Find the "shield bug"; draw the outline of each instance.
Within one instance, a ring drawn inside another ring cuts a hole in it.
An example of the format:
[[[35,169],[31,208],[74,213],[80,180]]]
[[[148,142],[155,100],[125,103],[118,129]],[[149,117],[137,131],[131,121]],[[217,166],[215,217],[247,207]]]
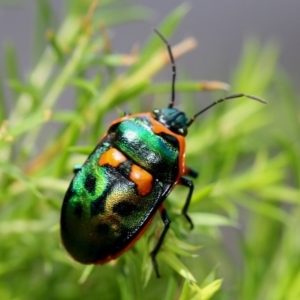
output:
[[[247,94],[235,94],[219,99],[190,118],[183,112],[175,108],[175,90],[176,68],[171,47],[160,31],[154,30],[166,45],[169,54],[172,70],[171,99],[167,108],[156,109],[151,112],[128,114],[112,122],[104,136],[82,166],[74,168],[75,175],[67,191],[63,202],[61,214],[61,235],[63,244],[72,257],[79,262],[85,264],[102,264],[118,257],[127,250],[140,238],[151,222],[155,214],[159,211],[164,224],[164,228],[151,255],[153,266],[158,278],[159,274],[156,256],[162,244],[171,222],[170,218],[163,204],[167,197],[176,185],[183,185],[189,190],[182,211],[183,215],[193,229],[193,224],[187,212],[193,194],[194,186],[192,179],[198,176],[197,172],[185,164],[185,137],[188,132],[188,128],[199,115],[220,102],[231,99],[245,97],[265,103],[262,99]]]

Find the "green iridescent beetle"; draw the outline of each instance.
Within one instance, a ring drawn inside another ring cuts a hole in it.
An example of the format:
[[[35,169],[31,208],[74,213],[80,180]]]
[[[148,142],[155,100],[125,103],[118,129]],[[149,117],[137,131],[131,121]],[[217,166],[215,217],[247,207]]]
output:
[[[156,212],[160,212],[165,227],[151,255],[153,265],[158,278],[159,274],[156,256],[162,244],[171,222],[163,203],[176,184],[186,186],[189,191],[182,212],[193,229],[193,224],[187,213],[194,187],[192,180],[185,176],[196,178],[198,173],[185,165],[185,138],[188,128],[199,115],[211,107],[223,101],[244,96],[260,102],[265,103],[262,99],[247,94],[236,94],[218,100],[188,119],[185,113],[174,108],[176,68],[170,45],[159,32],[155,30],[167,46],[172,66],[173,75],[172,79],[171,100],[167,108],[157,109],[150,112],[127,115],[114,121],[110,126],[107,132],[83,165],[75,170],[75,175],[67,191],[63,202],[61,214],[61,235],[63,244],[72,257],[79,262],[85,264],[102,264],[118,257],[132,246],[149,226]]]

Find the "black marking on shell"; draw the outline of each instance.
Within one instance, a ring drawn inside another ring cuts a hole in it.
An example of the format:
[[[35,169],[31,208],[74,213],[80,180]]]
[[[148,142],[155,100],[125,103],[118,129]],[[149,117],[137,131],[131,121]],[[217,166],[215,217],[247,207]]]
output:
[[[94,194],[95,193],[96,185],[96,177],[94,175],[90,174],[88,174],[85,179],[84,184],[85,189],[91,194]]]
[[[99,223],[97,224],[97,228],[96,230],[99,235],[103,235],[103,236],[107,235],[107,234],[110,230],[110,226],[108,224],[104,223]]]
[[[109,191],[107,190],[105,191],[103,191],[103,193],[91,203],[91,209],[90,213],[92,217],[97,215],[104,214],[105,212],[105,205],[107,198],[109,194]]]
[[[113,212],[117,214],[122,217],[126,217],[130,215],[135,212],[136,212],[136,205],[128,201],[123,201],[118,203],[113,206]]]
[[[83,212],[83,208],[81,203],[77,202],[76,201],[74,208],[74,214],[80,219],[82,216]]]

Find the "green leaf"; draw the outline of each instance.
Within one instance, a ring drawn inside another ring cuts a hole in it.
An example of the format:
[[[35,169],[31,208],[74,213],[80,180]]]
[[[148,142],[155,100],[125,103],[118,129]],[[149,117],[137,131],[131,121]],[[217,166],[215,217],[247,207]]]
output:
[[[190,80],[192,81],[176,81],[176,85],[175,88],[177,92],[196,92],[205,91],[222,90],[226,90],[226,91],[230,88],[228,84],[222,82],[212,81],[194,81]],[[170,82],[165,82],[167,83],[163,83],[153,84],[148,88],[147,93],[170,93],[170,89],[171,85]]]
[[[168,283],[166,291],[163,297],[162,296],[162,300],[165,300],[174,299],[175,297],[177,286],[177,281],[173,278],[175,277],[170,277],[168,281]]]
[[[136,21],[144,21],[147,19],[151,18],[152,14],[153,14],[151,10],[148,8],[137,4],[133,7],[129,6],[124,6],[118,9],[122,10],[122,14],[119,14],[117,18],[116,15],[116,8],[112,9],[105,9],[100,10],[97,14],[97,18],[101,19],[106,25],[107,26],[115,26],[124,23]]]
[[[184,265],[177,257],[177,256],[170,252],[167,252],[162,250],[159,254],[160,259],[167,264],[179,274],[184,278],[190,282],[196,282],[196,280],[194,277],[188,270]]]
[[[69,80],[69,84],[70,84],[79,88],[89,93],[93,96],[97,96],[98,95],[98,91],[94,84],[87,80],[82,78],[73,78]]]
[[[211,283],[203,288],[202,291],[202,299],[205,300],[211,299],[212,296],[220,289],[222,282],[222,280],[216,280]],[[196,300],[196,298],[194,299]]]
[[[30,180],[24,173],[20,168],[10,163],[8,163],[0,162],[0,167],[1,171],[9,176],[9,177],[14,178],[19,181],[23,184],[36,196],[40,198],[42,197],[42,196],[36,187],[35,183]]]
[[[190,291],[189,282],[186,280],[184,283],[180,296],[179,300],[190,300]]]
[[[54,23],[54,19],[56,19],[55,12],[51,5],[49,0],[36,0],[36,4],[35,6],[36,10],[35,15],[35,24],[34,28],[35,32],[34,39],[34,56],[35,58],[42,54],[43,49],[44,51],[45,43],[45,35],[46,31],[50,29]]]
[[[3,80],[1,74],[0,76],[0,117],[1,123],[4,120],[8,117],[8,113],[6,99],[3,86]],[[2,126],[2,125],[0,122],[0,126]]]
[[[195,283],[191,283],[187,281],[185,281],[179,300],[206,300],[211,299],[211,298],[220,288],[222,282],[221,280],[217,280],[213,282],[206,286],[202,289]]]
[[[81,154],[88,155],[92,152],[95,147],[93,146],[71,146],[73,147],[68,147],[68,151],[71,152],[79,153]]]
[[[10,80],[19,81],[20,79],[19,62],[18,64],[17,52],[15,48],[15,46],[10,43],[6,43],[5,46],[4,50],[5,52],[5,59],[6,75],[7,73],[6,78],[8,78]],[[15,99],[18,95],[18,93],[13,93],[12,97],[13,99],[14,102],[15,100]]]
[[[17,80],[11,79],[12,80],[8,80],[8,84],[14,91],[18,92],[18,94],[24,93],[30,95],[32,99],[36,101],[37,102],[39,98],[39,94],[38,93],[33,86],[27,85],[29,84],[24,84]]]
[[[249,198],[245,196],[241,196],[236,202],[250,210],[268,217],[279,221],[283,223],[287,223],[289,219],[289,216],[288,212],[286,212],[280,207],[275,206],[274,204],[263,202],[260,200],[256,200],[252,198]]]
[[[95,265],[89,265],[85,267],[80,278],[79,277],[78,283],[81,284],[85,283],[88,278],[91,274],[94,269],[95,269]]]
[[[191,212],[189,215],[193,221],[194,226],[210,226],[208,227],[217,226],[230,226],[237,227],[238,225],[235,221],[231,219],[221,215],[210,213],[200,213]]]
[[[214,185],[212,184],[210,185],[208,185],[200,189],[195,192],[194,192],[192,200],[192,205],[193,205],[202,201],[207,200],[210,196],[214,189]]]
[[[38,127],[40,125],[44,123],[48,122],[51,116],[51,112],[50,110],[47,110],[43,111],[38,111],[34,113],[34,112],[28,117],[21,122],[21,120],[18,125],[8,130],[9,134],[15,138]]]

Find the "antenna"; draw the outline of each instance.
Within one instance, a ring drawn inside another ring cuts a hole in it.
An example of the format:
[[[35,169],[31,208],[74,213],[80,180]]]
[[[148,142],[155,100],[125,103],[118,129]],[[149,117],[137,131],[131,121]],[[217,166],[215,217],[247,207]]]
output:
[[[186,125],[187,125],[188,128],[194,121],[198,116],[217,104],[227,100],[239,98],[244,97],[260,102],[264,104],[268,103],[262,99],[251,95],[241,93],[239,94],[234,94],[220,99],[207,106],[207,107],[203,109],[197,113],[187,121]]]
[[[175,100],[175,89],[176,71],[176,67],[174,58],[172,52],[171,47],[169,43],[165,37],[155,28],[152,29],[156,32],[156,33],[163,41],[166,44],[170,59],[172,68],[172,79],[171,96],[171,100],[168,106],[168,108],[172,108],[174,106]]]

